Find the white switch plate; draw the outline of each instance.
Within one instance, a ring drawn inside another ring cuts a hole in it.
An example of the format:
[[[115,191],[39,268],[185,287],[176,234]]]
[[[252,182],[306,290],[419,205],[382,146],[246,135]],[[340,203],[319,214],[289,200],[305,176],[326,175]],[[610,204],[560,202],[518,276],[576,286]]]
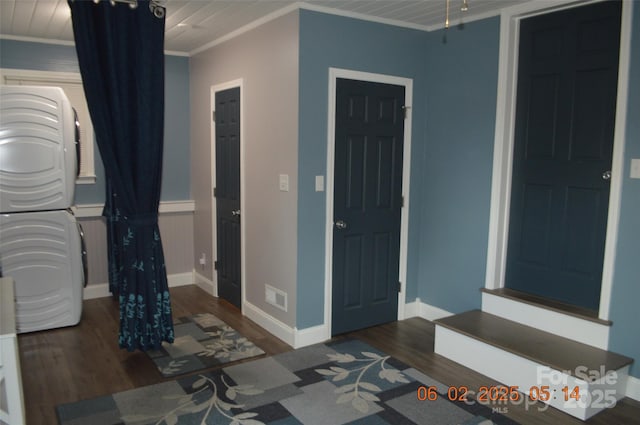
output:
[[[315,191],[318,192],[323,192],[324,190],[324,176],[320,175],[319,176],[315,176]]]
[[[288,192],[289,190],[289,176],[285,174],[280,174],[279,177],[279,190],[284,192]]]
[[[630,169],[631,169],[630,173],[630,177],[636,179],[640,179],[640,159],[631,159],[631,165]]]

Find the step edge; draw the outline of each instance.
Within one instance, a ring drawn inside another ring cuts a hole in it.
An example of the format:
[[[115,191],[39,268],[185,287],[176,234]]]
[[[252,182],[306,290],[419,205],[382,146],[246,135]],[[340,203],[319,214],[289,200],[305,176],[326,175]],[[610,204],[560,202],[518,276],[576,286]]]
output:
[[[509,299],[513,301],[533,306],[544,310],[548,310],[578,319],[583,320],[610,327],[614,324],[612,321],[589,316],[578,313],[565,310],[533,301],[521,298],[507,293],[501,292],[501,290],[506,288],[490,289],[484,287],[479,289],[481,292],[495,296]]]
[[[572,340],[605,350],[609,348],[609,337],[612,328],[598,323],[581,319],[573,316],[560,313],[553,310],[543,309],[535,305],[523,303],[504,297],[497,296],[493,294],[482,292],[482,310],[494,315]]]
[[[529,384],[525,385],[518,381],[522,376],[521,371],[515,374],[511,373],[507,375],[489,367],[490,363],[478,363],[464,354],[465,350],[453,350],[446,344],[451,341],[449,334],[458,335],[453,338],[462,338],[477,343],[482,341],[443,326],[440,329],[436,328],[436,345],[433,350],[438,354],[488,377],[500,383],[507,385],[513,385],[518,384],[521,389],[526,390]],[[628,396],[625,390],[632,378],[629,374],[629,365],[619,368],[619,375],[614,383],[607,382],[607,377],[599,380],[589,381],[573,375],[557,371],[573,381],[570,385],[585,385],[588,391],[592,388],[596,390],[603,388],[614,388],[616,402]],[[595,406],[580,406],[576,409],[565,405],[559,405],[554,401],[541,401],[549,406],[584,421],[610,406],[599,407]],[[538,367],[546,367],[543,363],[501,349],[485,343],[486,348],[501,350],[503,354]],[[548,377],[550,385],[560,386],[567,385],[566,381],[553,382],[553,378]],[[548,383],[536,380],[538,384]],[[529,392],[518,390],[524,394]]]
[[[504,346],[494,341],[489,341],[481,338],[471,333],[460,329],[445,322],[445,320],[454,316],[449,316],[448,318],[438,319],[433,321],[436,326],[440,326],[463,335],[512,354],[565,373],[567,369],[551,364],[551,362],[545,361],[518,350],[514,350]],[[624,359],[619,367],[614,369],[616,372],[629,366],[634,362],[634,359],[617,353],[595,347],[563,337],[559,337],[584,346],[585,348],[599,351],[612,353]],[[479,311],[483,313],[514,324],[520,326],[532,329],[536,331],[545,333],[555,337],[560,336],[544,331],[516,322],[478,310],[471,311]],[[570,370],[570,375],[576,377],[574,370]],[[597,378],[593,378],[587,382],[595,382]]]

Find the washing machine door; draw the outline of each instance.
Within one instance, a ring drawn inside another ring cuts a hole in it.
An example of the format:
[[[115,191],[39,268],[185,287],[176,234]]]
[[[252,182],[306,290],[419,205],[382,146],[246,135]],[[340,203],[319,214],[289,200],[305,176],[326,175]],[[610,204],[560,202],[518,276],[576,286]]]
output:
[[[74,198],[76,174],[76,122],[71,104],[62,89],[58,87],[20,86],[0,86],[0,177],[0,213],[63,209],[70,208]]]

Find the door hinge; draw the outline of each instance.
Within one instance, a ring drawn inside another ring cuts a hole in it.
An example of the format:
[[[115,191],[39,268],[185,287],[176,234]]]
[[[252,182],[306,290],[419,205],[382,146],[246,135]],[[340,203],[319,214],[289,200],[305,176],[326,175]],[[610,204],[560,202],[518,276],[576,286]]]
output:
[[[212,191],[213,191],[213,196],[214,198],[217,197],[217,189],[215,186]]]
[[[214,261],[214,270],[218,270],[218,261],[216,261],[218,260]]]
[[[216,111],[214,111],[216,110],[212,111],[212,119],[215,124],[216,120]]]
[[[405,197],[403,196],[401,196],[401,208],[404,208],[405,206]]]
[[[402,291],[402,284],[399,280],[398,284],[397,289],[399,293]]]
[[[406,119],[408,114],[408,109],[412,108],[409,106],[404,105],[402,106],[403,114],[403,118]]]

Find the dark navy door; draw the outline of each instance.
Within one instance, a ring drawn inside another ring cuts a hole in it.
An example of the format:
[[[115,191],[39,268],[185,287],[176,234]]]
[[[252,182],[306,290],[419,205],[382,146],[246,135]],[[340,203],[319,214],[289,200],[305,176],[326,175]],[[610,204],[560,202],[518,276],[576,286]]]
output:
[[[336,95],[335,165],[334,180],[334,214],[332,335],[397,320],[400,234],[402,199],[402,179],[405,87],[344,79],[337,79]]]
[[[241,308],[241,261],[240,230],[241,226],[240,203],[240,88],[233,88],[215,93],[215,136],[216,182],[215,194],[216,198],[217,260],[216,265],[219,296],[236,306]]]
[[[520,29],[519,66],[512,190],[506,276],[506,287],[594,310],[599,308],[610,182],[617,89],[621,2],[603,2],[522,20]]]

